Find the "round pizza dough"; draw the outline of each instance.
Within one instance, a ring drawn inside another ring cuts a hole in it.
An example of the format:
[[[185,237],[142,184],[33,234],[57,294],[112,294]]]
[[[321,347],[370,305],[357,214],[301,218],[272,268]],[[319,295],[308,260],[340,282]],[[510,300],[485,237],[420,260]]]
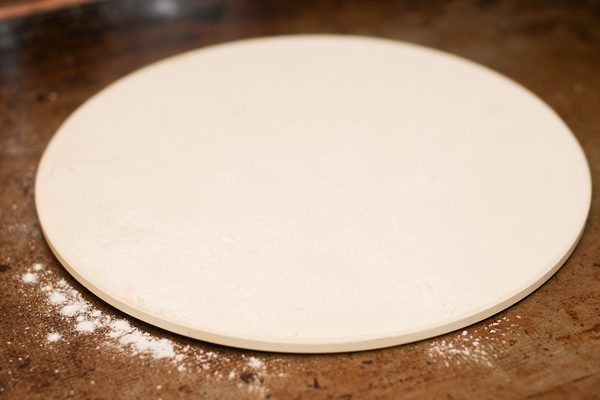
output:
[[[388,40],[347,36],[307,35],[246,40],[202,49],[160,61],[118,81],[85,103],[60,128],[44,153],[36,179],[36,204],[44,234],[59,260],[77,280],[111,305],[141,320],[186,336],[242,348],[288,352],[334,352],[378,348],[418,340],[458,329],[497,313],[534,291],[564,263],[580,237],[590,205],[591,180],[584,154],[569,129],[546,104],[515,83],[486,68],[445,53]]]

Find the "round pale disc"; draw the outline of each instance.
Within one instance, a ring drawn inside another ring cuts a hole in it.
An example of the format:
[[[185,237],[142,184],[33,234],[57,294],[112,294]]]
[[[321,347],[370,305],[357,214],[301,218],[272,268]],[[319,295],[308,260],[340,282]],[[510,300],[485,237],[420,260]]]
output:
[[[216,343],[254,349],[293,352],[330,352],[376,348],[413,341],[457,329],[497,313],[532,292],[556,271],[572,251],[582,231],[590,203],[591,182],[585,158],[572,133],[550,108],[514,82],[478,65],[441,52],[386,40],[338,36],[298,36],[249,40],[202,49],[162,61],[122,79],[84,104],[59,129],[43,156],[37,176],[36,203],[43,230],[55,254],[74,277],[102,299],[133,316],[173,332]]]

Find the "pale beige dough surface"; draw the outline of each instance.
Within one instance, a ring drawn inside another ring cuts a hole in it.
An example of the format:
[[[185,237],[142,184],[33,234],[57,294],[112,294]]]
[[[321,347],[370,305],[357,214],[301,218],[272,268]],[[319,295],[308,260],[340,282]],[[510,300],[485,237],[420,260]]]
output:
[[[314,352],[356,350],[400,344],[455,330],[499,311],[530,293],[556,271],[572,250],[582,230],[590,203],[590,178],[585,158],[569,129],[545,104],[516,84],[480,66],[443,53],[391,41],[342,36],[297,36],[245,41],[194,51],[150,66],[117,82],[87,102],[61,126],[39,165],[35,197],[41,223],[49,243],[65,267],[95,294],[131,315],[174,332],[222,344],[263,350]]]

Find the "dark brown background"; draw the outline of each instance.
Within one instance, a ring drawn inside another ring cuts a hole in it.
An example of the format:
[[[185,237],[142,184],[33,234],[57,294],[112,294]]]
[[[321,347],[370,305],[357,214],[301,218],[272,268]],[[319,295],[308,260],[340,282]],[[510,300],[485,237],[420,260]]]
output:
[[[134,325],[159,337],[170,337],[175,343],[191,345],[191,352],[214,351],[218,359],[210,366],[210,374],[190,365],[181,373],[167,360],[155,360],[106,346],[99,335],[68,334],[51,347],[45,341],[46,332],[66,326],[35,287],[21,283],[20,276],[35,262],[43,262],[54,276],[63,276],[98,308],[112,315],[121,315],[96,299],[71,279],[54,258],[41,237],[33,202],[33,182],[36,165],[49,138],[64,119],[86,99],[116,79],[144,65],[182,51],[239,38],[288,33],[333,32],[387,37],[430,46],[468,58],[504,73],[539,95],[562,116],[580,141],[589,160],[594,182],[600,180],[600,3],[591,1],[274,1],[137,1],[98,3],[0,22],[0,398],[228,398],[232,397],[311,398],[600,398],[600,219],[596,184],[589,221],[580,244],[563,268],[538,291],[496,317],[467,329],[484,345],[494,347],[483,362],[470,356],[432,356],[432,349],[443,340],[457,343],[461,333],[389,349],[351,354],[308,356],[261,354],[224,348],[181,338],[140,323]],[[256,355],[265,361],[265,371],[258,373],[248,370],[245,356]],[[501,340],[487,343],[492,321],[500,319]]]

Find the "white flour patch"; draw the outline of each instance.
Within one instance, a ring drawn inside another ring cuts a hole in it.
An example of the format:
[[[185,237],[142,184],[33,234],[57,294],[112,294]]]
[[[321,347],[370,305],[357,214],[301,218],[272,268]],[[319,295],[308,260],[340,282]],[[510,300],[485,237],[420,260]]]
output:
[[[64,316],[75,316],[85,311],[86,307],[84,303],[77,301],[73,302],[68,302],[68,304],[61,308],[60,313]],[[64,296],[64,294],[53,291],[54,292],[50,292],[49,301],[51,301],[51,298],[55,298],[59,296]],[[65,296],[65,300],[63,303],[67,301]]]
[[[514,328],[519,326],[507,317],[502,317],[470,332],[465,330],[457,334],[448,335],[442,339],[436,339],[432,340],[428,349],[428,357],[436,362],[442,363],[446,367],[454,366],[471,363],[492,367],[497,356],[497,349],[506,344],[505,336],[510,333],[511,336],[519,336],[519,332],[514,332]],[[516,317],[520,319],[521,315]]]
[[[260,398],[268,396],[268,391],[264,382],[269,376],[279,378],[288,376],[279,369],[284,365],[281,359],[270,359],[268,364],[264,359],[253,356],[243,356],[233,361],[224,353],[204,349],[198,346],[178,344],[167,338],[160,337],[132,325],[128,319],[111,317],[97,308],[65,280],[54,275],[51,269],[45,268],[42,264],[36,263],[24,274],[19,276],[21,281],[29,286],[34,284],[44,296],[49,309],[43,315],[51,315],[54,311],[56,319],[62,319],[65,323],[60,323],[61,331],[49,331],[45,337],[45,342],[49,345],[60,341],[64,346],[77,337],[88,337],[92,340],[102,340],[101,347],[109,347],[135,357],[144,357],[169,362],[178,373],[204,373],[213,379],[238,381],[236,386],[247,395]]]
[[[38,280],[38,276],[36,273],[28,272],[24,274],[23,273],[22,280],[23,282],[28,283],[36,283]]]
[[[93,332],[96,328],[96,326],[95,321],[84,320],[80,320],[75,327],[77,331],[86,333]]]
[[[262,368],[264,365],[263,361],[260,360],[254,357],[250,357],[248,360],[247,365],[250,367],[255,369]]]
[[[112,329],[110,333],[108,334],[112,337],[118,337],[126,333],[128,333],[132,331],[132,329],[128,321],[124,319],[118,319],[120,320],[111,321],[110,326]]]
[[[50,342],[55,342],[61,339],[62,335],[60,333],[54,332],[52,332],[47,335],[47,341]]]
[[[177,362],[177,354],[171,341],[167,339],[158,339],[153,337],[149,334],[133,328],[132,331],[122,334],[119,338],[119,333],[113,333],[113,336],[118,337],[121,344],[126,345],[130,345],[130,347],[135,354],[146,353],[152,354],[153,358],[173,358]]]
[[[76,290],[63,279],[52,282],[51,275],[48,271],[44,277],[50,281],[41,288],[42,292],[46,294],[48,303],[56,309],[62,317],[72,322],[71,328],[73,332],[81,334],[88,334],[99,332],[118,348],[129,351],[135,355],[149,356],[156,359],[170,358],[174,361],[182,361],[183,357],[179,357],[172,342],[165,338],[158,338],[131,326],[127,320],[123,319],[114,320],[109,316],[103,314],[101,310],[95,308]]]
[[[57,305],[65,303],[67,299],[65,295],[61,293],[57,292],[54,292],[49,295],[48,299],[50,303],[50,304]]]
[[[242,380],[246,385],[246,389],[248,394],[260,397],[266,397],[267,393],[263,384],[267,376],[267,370],[264,361],[256,357],[252,356],[247,358],[245,367],[239,375]],[[237,375],[235,371],[232,371],[228,376],[228,380],[233,380]],[[238,387],[242,387],[243,383],[238,383]]]

